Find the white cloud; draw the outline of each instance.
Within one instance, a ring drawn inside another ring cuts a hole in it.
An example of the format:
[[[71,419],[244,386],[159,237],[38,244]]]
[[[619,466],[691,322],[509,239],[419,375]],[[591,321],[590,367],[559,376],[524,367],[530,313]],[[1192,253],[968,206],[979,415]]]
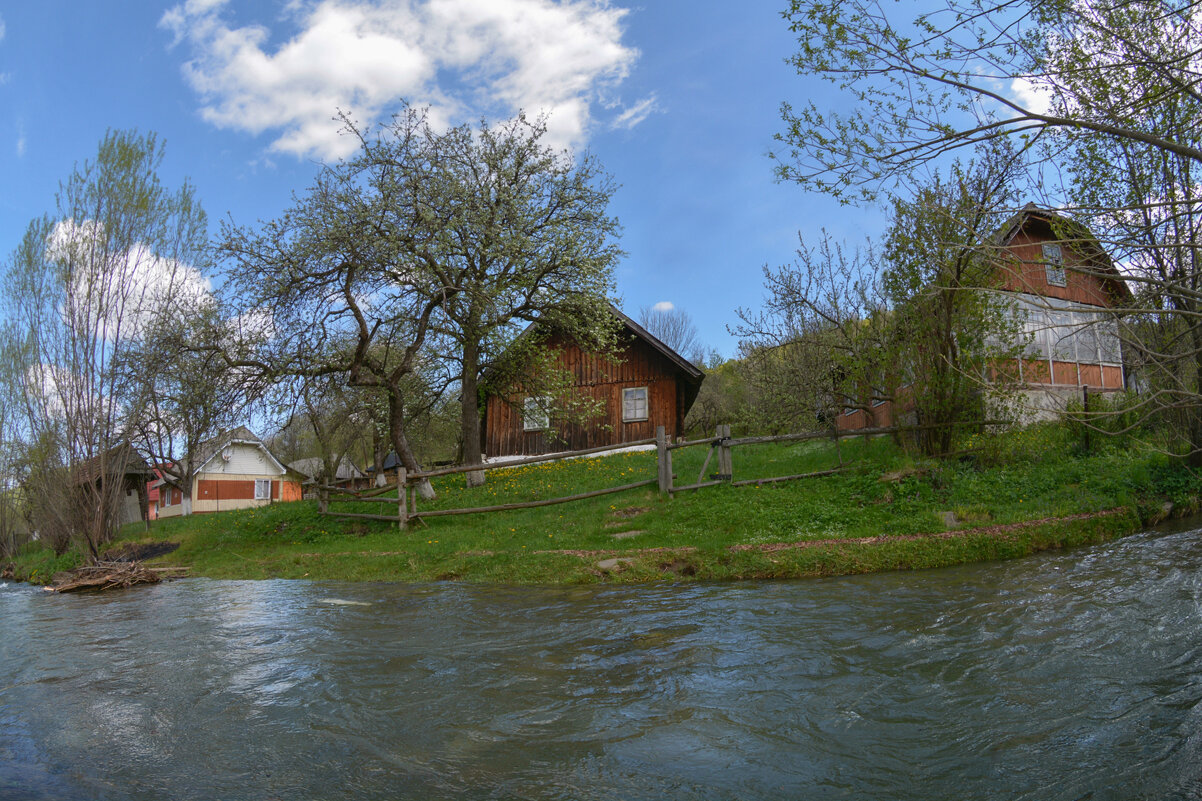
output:
[[[430,106],[432,123],[512,116],[522,109],[532,116],[548,113],[548,144],[566,147],[583,146],[593,125],[593,106],[618,107],[614,92],[638,58],[638,51],[621,43],[624,11],[597,0],[311,0],[287,5],[300,31],[286,41],[274,44],[271,31],[260,25],[229,26],[224,13],[226,0],[189,0],[168,10],[159,23],[192,46],[194,57],[183,68],[188,81],[201,96],[203,118],[220,127],[275,135],[272,150],[331,158],[352,152],[355,142],[341,135],[331,117],[342,107],[365,124],[382,118],[404,98],[416,106]],[[654,96],[619,114],[615,126],[632,127],[654,109]]]
[[[15,146],[16,157],[21,158],[25,155],[26,147],[26,139],[23,121],[18,120],[17,125],[17,138]]]
[[[656,96],[654,94],[631,107],[624,110],[611,124],[613,128],[632,129],[644,120],[652,113],[659,110]]]
[[[104,227],[101,222],[68,220],[56,224],[47,241],[47,257],[69,267],[72,280],[67,292],[63,314],[66,321],[82,330],[96,330],[102,339],[113,341],[139,336],[152,324],[163,318],[176,319],[196,313],[213,300],[210,283],[197,269],[173,259],[161,257],[145,245],[137,244],[125,251],[111,251],[105,242]]]
[[[669,301],[660,301],[652,306],[652,311],[659,312],[669,312],[675,309],[675,307],[673,303]]]
[[[1051,111],[1052,95],[1049,88],[1034,82],[1024,77],[1019,77],[1012,80],[1009,87],[1011,97],[1020,105],[1031,111],[1040,114],[1046,114]]]
[[[2,16],[0,16],[0,41],[4,40],[6,33],[6,26]]]

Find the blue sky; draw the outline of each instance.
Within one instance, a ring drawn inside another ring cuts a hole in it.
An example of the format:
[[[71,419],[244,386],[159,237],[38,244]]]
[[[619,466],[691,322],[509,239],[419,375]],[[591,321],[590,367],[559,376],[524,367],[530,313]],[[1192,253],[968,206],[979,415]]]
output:
[[[761,267],[789,261],[800,231],[811,238],[823,227],[853,243],[881,230],[882,216],[870,210],[840,208],[827,198],[774,182],[768,153],[779,124],[779,103],[825,96],[826,85],[801,79],[784,61],[794,48],[777,2],[652,2],[642,5],[569,0],[190,0],[178,4],[132,0],[115,3],[43,1],[0,5],[0,254],[12,253],[30,219],[53,208],[54,193],[75,162],[89,159],[108,127],[156,131],[167,144],[162,177],[172,187],[190,177],[213,222],[227,216],[242,225],[276,216],[309,184],[319,161],[343,154],[332,116],[339,105],[366,122],[389,114],[401,95],[449,122],[508,117],[519,108],[549,110],[553,142],[593,152],[620,185],[611,209],[621,219],[626,257],[617,270],[618,291],[628,312],[667,302],[690,313],[708,346],[733,356],[736,341],[725,332],[739,306],[756,307],[762,296]]]

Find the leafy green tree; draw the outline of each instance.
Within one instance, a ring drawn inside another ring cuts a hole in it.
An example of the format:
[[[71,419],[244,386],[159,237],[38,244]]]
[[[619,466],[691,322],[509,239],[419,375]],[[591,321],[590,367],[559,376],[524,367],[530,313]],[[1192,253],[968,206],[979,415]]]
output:
[[[482,464],[481,411],[481,379],[509,354],[520,333],[535,320],[546,330],[559,330],[591,351],[612,347],[615,330],[608,303],[613,287],[613,267],[620,254],[616,241],[619,225],[606,211],[615,185],[592,156],[573,158],[544,144],[545,122],[520,115],[499,125],[458,126],[440,134],[411,114],[398,117],[390,129],[387,149],[365,142],[365,155],[391,167],[397,179],[422,191],[422,217],[414,231],[414,257],[444,276],[450,291],[438,312],[441,330],[455,345],[446,353],[458,380],[461,409],[460,438],[464,465]],[[469,485],[484,483],[483,471],[467,474]]]
[[[918,429],[914,436],[925,454],[948,453],[961,424],[985,419],[988,406],[997,405],[1010,383],[990,381],[990,370],[1018,356],[1021,344],[1018,325],[1004,296],[989,292],[1000,283],[1008,266],[990,240],[1014,203],[1010,178],[1014,163],[1009,154],[993,152],[967,167],[954,164],[946,181],[937,178],[910,200],[893,202],[893,218],[882,249],[884,264],[881,285],[891,313],[884,384],[896,408],[912,406]]]
[[[986,152],[976,163],[953,165],[947,180],[937,177],[910,200],[894,199],[890,228],[883,242],[850,256],[828,239],[817,248],[802,248],[794,265],[766,273],[769,294],[764,310],[755,314],[739,311],[744,323],[734,330],[744,341],[744,358],[768,399],[767,407],[779,426],[833,425],[834,415],[849,409],[871,410],[879,402],[893,402],[896,415],[911,416],[918,427],[913,439],[924,454],[948,453],[959,425],[982,420],[988,401],[1005,393],[1006,384],[989,381],[992,367],[1016,356],[1021,345],[1019,327],[1004,296],[993,292],[1004,266],[991,238],[1012,202],[1009,175],[1017,162],[1004,149]]]

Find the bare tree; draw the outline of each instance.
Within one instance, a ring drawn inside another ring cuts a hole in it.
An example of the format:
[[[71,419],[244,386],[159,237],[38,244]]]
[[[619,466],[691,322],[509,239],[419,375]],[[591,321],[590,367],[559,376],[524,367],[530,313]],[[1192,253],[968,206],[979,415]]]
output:
[[[638,317],[640,325],[662,342],[697,366],[701,366],[705,362],[706,351],[693,320],[684,310],[671,306],[666,308],[658,305],[651,307],[640,307]]]

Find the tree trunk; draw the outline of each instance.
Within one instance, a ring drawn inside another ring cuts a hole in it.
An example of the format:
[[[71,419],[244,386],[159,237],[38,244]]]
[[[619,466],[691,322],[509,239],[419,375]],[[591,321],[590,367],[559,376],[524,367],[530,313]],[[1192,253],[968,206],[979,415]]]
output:
[[[138,498],[139,511],[145,531],[149,532],[150,528],[148,489],[144,480],[138,480],[136,487]]]
[[[409,473],[420,473],[421,469],[413,454],[404,431],[404,407],[403,400],[395,390],[389,390],[388,395],[390,433],[393,447],[398,457]],[[422,479],[417,485],[417,490],[422,498],[429,500],[435,499],[436,494],[429,479]]]
[[[464,466],[474,466],[483,464],[481,448],[479,403],[477,374],[479,357],[477,343],[468,336],[464,344],[461,401],[461,440]],[[467,487],[484,486],[486,479],[484,470],[465,473]]]

